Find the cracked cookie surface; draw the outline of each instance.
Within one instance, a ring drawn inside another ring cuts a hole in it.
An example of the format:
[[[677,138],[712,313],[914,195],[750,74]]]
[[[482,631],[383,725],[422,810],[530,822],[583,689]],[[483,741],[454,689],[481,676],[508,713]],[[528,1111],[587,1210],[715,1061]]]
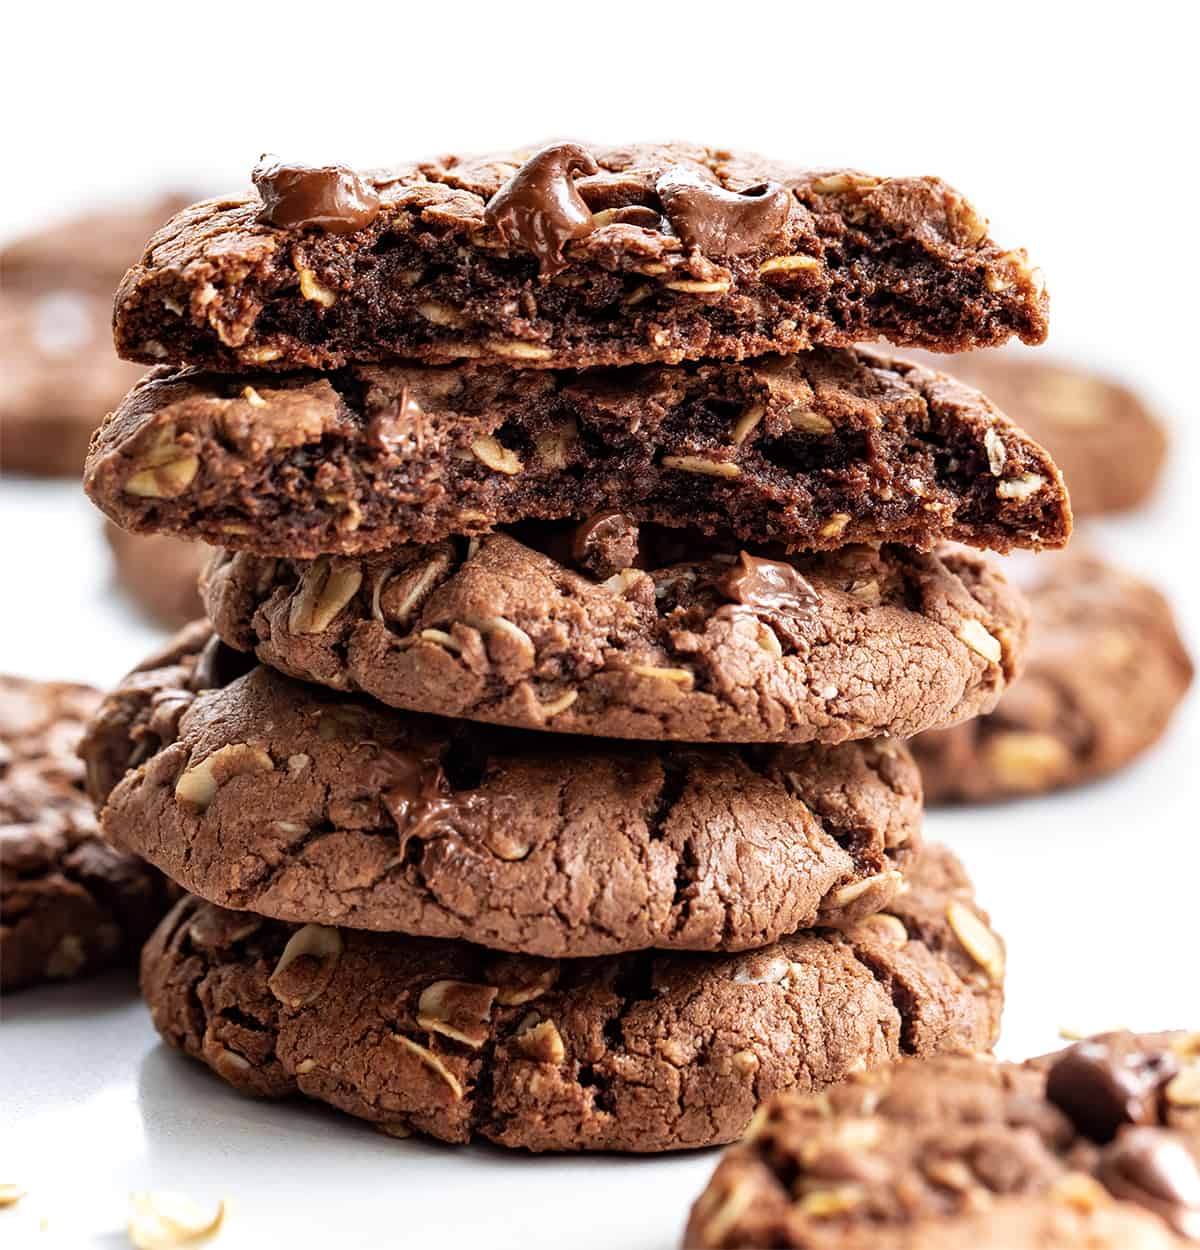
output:
[[[847,546],[828,553],[768,558],[683,533],[640,528],[618,515],[604,513],[576,528],[529,528],[464,542],[405,547],[371,556],[307,562],[228,554],[216,557],[206,576],[206,606],[217,630],[228,643],[299,679],[370,694],[391,706],[535,729],[654,740],[836,742],[886,736],[905,737],[989,710],[1016,672],[1024,644],[1026,610],[1023,599],[980,555],[958,547],[925,554],[898,547]]]
[[[621,953],[650,947],[743,951],[815,924],[848,926],[887,906],[903,891],[919,847],[921,802],[917,773],[903,744],[886,740],[831,748],[646,746],[500,730],[385,709],[376,703],[302,686],[261,666],[214,686],[214,656],[233,674],[248,664],[197,626],[105,700],[83,748],[107,837],[144,856],[189,891],[216,903],[281,919],[467,940],[495,948],[556,957]]]
[[[384,365],[358,366],[327,375],[216,375],[166,369],[152,372],[103,425],[89,456],[84,485],[96,505],[127,530],[170,532],[239,550],[295,557],[379,550],[406,542],[485,533],[498,525],[528,520],[578,519],[609,508],[648,521],[811,551],[864,540],[929,548],[944,538],[998,550],[1062,546],[1071,531],[1070,511],[1060,474],[1047,454],[979,393],[929,369],[859,347],[748,361],[564,373]]]
[[[880,178],[851,171],[799,172],[756,157],[676,143],[586,151],[575,147],[512,214],[514,181],[531,182],[532,152],[434,159],[361,175],[338,167],[292,174],[333,199],[352,186],[358,201],[337,221],[304,212],[279,212],[278,181],[260,193],[205,201],[179,213],[155,235],[117,293],[116,341],[123,356],[151,363],[172,360],[226,369],[311,367],[322,369],[397,356],[436,363],[466,358],[531,367],[573,367],[745,356],[886,338],[945,351],[997,344],[1013,336],[1038,344],[1046,335],[1047,302],[1040,276],[1022,250],[1006,251],[988,238],[986,222],[961,195],[936,178]]]
[[[943,848],[926,847],[904,894],[884,913],[844,931],[816,930],[738,956],[645,952],[618,957],[556,961],[497,954],[472,945],[309,926],[300,929],[186,898],[161,925],[143,957],[143,990],[159,1032],[169,1044],[202,1061],[243,1093],[267,1097],[302,1094],[378,1124],[396,1136],[418,1131],[456,1143],[478,1138],[523,1149],[653,1151],[706,1146],[736,1139],[761,1101],[779,1088],[822,1089],[863,1065],[872,1066],[900,1055],[990,1047],[1001,1008],[1002,948],[987,926],[957,861]]]
[[[98,835],[92,804],[83,791],[82,767],[74,752],[85,720],[99,704],[100,692],[69,683],[44,683],[0,675],[0,987],[7,991],[42,982],[76,977],[118,962],[133,963],[144,939],[168,907],[172,897],[159,874],[134,855],[115,850]]]
[[[1105,776],[1129,764],[1159,740],[1192,682],[1194,667],[1176,628],[1170,605],[1158,589],[1082,549],[1023,563],[1031,611],[1030,638],[1023,672],[989,715],[917,738],[913,745],[930,802],[972,802],[1055,791]]]
[[[1200,1243],[1200,1033],[1106,1034],[1023,1064],[997,1063],[987,1058],[947,1055],[881,1066],[814,1097],[784,1092],[761,1107],[743,1141],[727,1153],[692,1210],[683,1243],[689,1250],[764,1247],[812,1250],[952,1250],[961,1246],[1009,1250],[1174,1250]]]

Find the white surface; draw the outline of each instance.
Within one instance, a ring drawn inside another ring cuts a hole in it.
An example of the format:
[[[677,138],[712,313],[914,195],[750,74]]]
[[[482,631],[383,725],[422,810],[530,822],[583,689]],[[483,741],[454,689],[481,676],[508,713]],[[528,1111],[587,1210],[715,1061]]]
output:
[[[10,56],[3,77],[7,196],[0,200],[0,236],[105,195],[135,194],[150,184],[240,184],[260,151],[369,163],[446,147],[478,148],[553,133],[613,138],[683,134],[812,161],[946,175],[990,213],[999,239],[1027,244],[1045,268],[1054,299],[1055,348],[1133,376],[1177,423],[1172,483],[1154,510],[1102,529],[1100,544],[1170,589],[1194,650],[1200,635],[1195,509],[1195,293],[1200,283],[1191,223],[1197,200],[1194,43],[1178,25],[1187,6],[1144,2],[1107,25],[1104,6],[976,5],[737,6],[737,21],[700,5],[517,5],[488,7],[315,5],[287,5],[95,5],[70,15],[53,6],[22,6],[5,17]],[[357,1123],[300,1103],[272,1106],[244,1102],[200,1068],[158,1048],[144,1010],[115,975],[83,986],[35,991],[4,1002],[0,1041],[0,1179],[31,1187],[20,1207],[0,1213],[2,1245],[121,1247],[129,1190],[169,1186],[205,1202],[233,1198],[220,1248],[430,1246],[646,1248],[675,1245],[686,1208],[712,1168],[715,1154],[663,1159],[540,1159],[385,1139]],[[1195,972],[1200,835],[1191,785],[1200,757],[1200,722],[1193,697],[1159,751],[1105,784],[1043,801],[931,816],[928,830],[961,852],[1010,947],[1009,1000],[1001,1052],[1015,1057],[1054,1045],[1057,1028],[1200,1026],[1200,981]],[[93,512],[73,488],[0,481],[0,669],[110,683],[145,654],[155,636],[108,592],[107,559]],[[247,49],[267,43],[273,58],[259,65]],[[364,24],[354,32],[338,23],[357,10]],[[1186,345],[1164,352],[1164,329]]]

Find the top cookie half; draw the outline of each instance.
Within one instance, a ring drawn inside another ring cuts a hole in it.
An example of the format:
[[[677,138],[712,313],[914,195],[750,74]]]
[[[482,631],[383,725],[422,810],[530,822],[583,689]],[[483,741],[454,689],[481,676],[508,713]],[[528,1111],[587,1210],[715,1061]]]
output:
[[[118,352],[133,361],[191,363],[227,371],[338,367],[397,356],[437,364],[474,358],[532,369],[745,357],[875,340],[947,351],[1046,338],[1048,299],[1023,249],[1008,250],[990,240],[986,221],[962,195],[935,177],[883,178],[851,171],[799,171],[758,157],[678,143],[606,149],[559,143],[546,148],[467,159],[451,156],[360,174],[338,165],[317,168],[262,162],[254,173],[256,192],[194,204],[158,230],[118,291],[114,321]]]

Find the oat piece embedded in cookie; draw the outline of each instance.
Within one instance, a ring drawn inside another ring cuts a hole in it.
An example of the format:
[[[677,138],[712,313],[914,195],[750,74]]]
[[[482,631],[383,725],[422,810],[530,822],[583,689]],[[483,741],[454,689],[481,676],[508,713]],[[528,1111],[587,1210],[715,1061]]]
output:
[[[570,145],[473,158],[446,157],[360,175],[344,168],[262,167],[255,171],[258,194],[205,201],[181,212],[157,233],[118,291],[115,326],[120,353],[142,362],[177,361],[230,370],[329,368],[399,356],[438,364],[468,358],[523,367],[580,367],[749,356],[885,338],[944,351],[994,345],[1014,336],[1038,344],[1046,335],[1047,302],[1040,276],[1022,250],[1005,250],[988,238],[986,222],[960,194],[936,178],[882,178],[850,171],[800,172],[762,159],[682,144],[586,150]]]
[[[887,736],[908,737],[930,726],[952,724],[991,708],[1017,670],[1024,645],[1026,610],[1023,599],[981,556],[960,547],[926,555],[899,547],[851,546],[808,556],[754,555],[685,533],[640,527],[609,512],[575,527],[532,527],[475,540],[406,547],[360,559],[280,560],[219,554],[206,574],[207,611],[225,641],[300,679],[368,693],[391,706],[555,732],[688,741],[839,741]],[[620,531],[604,540],[604,525]]]
[[[105,537],[112,553],[117,586],[140,610],[157,623],[171,629],[176,629],[202,616],[204,611],[198,588],[199,577],[213,554],[205,544],[188,542],[165,534],[132,534],[106,521]]]
[[[1106,377],[1038,353],[1015,349],[1001,352],[984,351],[946,357],[917,353],[918,359],[980,389],[1035,440],[1044,446],[1062,469],[1075,516],[1123,512],[1146,503],[1160,479],[1167,453],[1167,434],[1164,426],[1135,391]]]
[[[165,216],[185,206],[186,198],[164,197],[150,204],[90,215],[14,241],[0,248],[0,461],[5,471],[79,478],[92,433],[145,370],[117,359],[111,339],[112,295],[127,266],[141,253],[147,239]]]
[[[987,1058],[954,1055],[906,1061],[858,1074],[816,1097],[785,1092],[761,1107],[743,1141],[727,1153],[691,1213],[683,1244],[690,1250],[802,1247],[806,1250],[1077,1250],[1178,1250],[1200,1243],[1200,1034],[1116,1034],[1100,1036],[1025,1064],[999,1064]]]
[[[818,1091],[857,1069],[893,1058],[991,1046],[1001,1006],[1002,948],[987,926],[958,863],[944,848],[926,847],[905,892],[887,912],[845,931],[821,929],[739,955],[644,952],[618,957],[553,961],[489,952],[478,946],[308,925],[300,928],[186,899],[161,925],[143,957],[143,991],[164,1041],[201,1060],[242,1092],[270,1098],[302,1093],[374,1122],[396,1136],[418,1131],[456,1143],[478,1138],[529,1150],[657,1151],[727,1142],[741,1134],[761,1099],[782,1088]]]
[[[399,543],[485,533],[501,523],[580,517],[613,508],[640,520],[734,534],[744,542],[777,542],[799,549],[826,549],[857,541],[891,541],[927,549],[944,537],[998,550],[1062,546],[1070,531],[1070,512],[1060,474],[1046,453],[979,394],[937,373],[867,350],[823,350],[738,364],[697,364],[576,373],[364,365],[331,375],[225,376],[166,370],[149,375],[104,425],[89,456],[85,485],[94,502],[125,529],[176,533],[236,549],[296,557],[381,550]]]
[[[1189,687],[1194,671],[1165,597],[1150,585],[1088,553],[1071,552],[1021,564],[1030,573],[1031,636],[1024,671],[990,715],[917,738],[914,746],[931,802],[977,801],[1047,792],[1076,785],[1118,771],[1157,742]]]
[[[143,855],[187,889],[213,902],[286,920],[462,939],[501,949],[551,956],[610,954],[649,948],[745,950],[815,924],[848,926],[888,906],[903,889],[920,840],[920,789],[915,768],[903,744],[885,741],[836,747],[646,747],[617,742],[520,733],[410,714],[298,684],[263,667],[238,676],[245,663],[197,625],[105,700],[83,747],[104,830],[115,843]]]
[[[42,683],[0,675],[0,988],[9,991],[39,982],[79,976],[118,962],[133,962],[141,943],[169,906],[171,897],[160,875],[134,855],[115,850],[98,836],[92,805],[82,789],[82,768],[74,752],[85,720],[96,709],[101,695],[90,688],[64,683]]]

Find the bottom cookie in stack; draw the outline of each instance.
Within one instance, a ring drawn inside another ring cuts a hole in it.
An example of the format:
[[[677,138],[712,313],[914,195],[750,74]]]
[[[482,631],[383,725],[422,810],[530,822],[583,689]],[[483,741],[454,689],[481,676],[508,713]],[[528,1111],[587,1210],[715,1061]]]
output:
[[[206,1064],[240,1091],[265,1098],[302,1094],[404,1136],[416,1131],[456,1143],[481,1138],[505,1146],[536,1150],[660,1151],[730,1142],[742,1133],[762,1098],[782,1089],[820,1090],[853,1072],[897,1057],[989,1048],[997,1034],[1001,1004],[1002,948],[974,903],[970,884],[950,852],[932,845],[921,852],[907,891],[884,912],[843,931],[818,928],[743,954],[640,952],[620,956],[556,961],[496,952],[466,943],[279,922],[185,898],[162,923],[143,953],[142,988],[163,1040]]]
[[[898,742],[759,747],[638,744],[531,733],[396,711],[361,697],[303,685],[228,649],[201,626],[188,629],[105,700],[82,747],[106,832],[206,898],[184,899],[146,947],[142,984],[162,1036],[250,1094],[303,1093],[398,1132],[419,1131],[456,1142],[478,1137],[525,1149],[663,1150],[732,1140],[771,1090],[822,1087],[856,1069],[900,1055],[990,1047],[1000,1015],[1003,952],[956,861],[942,848],[919,848],[920,788],[909,752]]]
[[[86,718],[98,707],[100,693],[85,686],[4,676],[0,678],[0,989],[8,991],[41,982],[74,978],[116,963],[134,964],[142,942],[176,897],[159,873],[133,854],[117,851],[99,837],[91,804],[83,793],[82,770],[74,751]]]
[[[1036,557],[1027,591],[1032,614],[1030,642],[1022,675],[1003,695],[995,711],[944,730],[922,733],[910,744],[921,768],[928,802],[971,802],[1054,791],[1104,776],[1123,768],[1159,740],[1192,681],[1193,664],[1178,634],[1168,601],[1154,587],[1085,551]]]

